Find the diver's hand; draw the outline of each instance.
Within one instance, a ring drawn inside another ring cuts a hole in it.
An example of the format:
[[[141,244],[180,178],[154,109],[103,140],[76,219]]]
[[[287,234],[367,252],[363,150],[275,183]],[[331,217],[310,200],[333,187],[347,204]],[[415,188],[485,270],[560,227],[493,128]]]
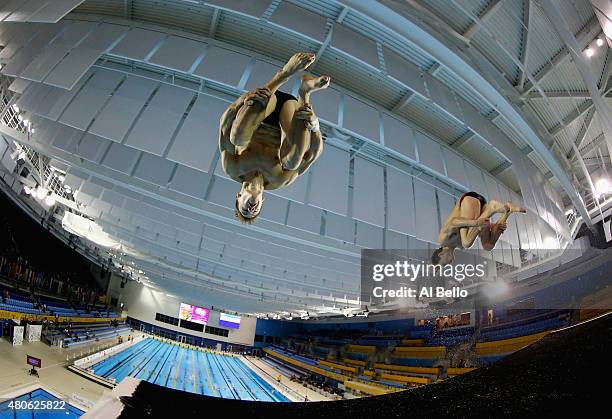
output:
[[[272,92],[267,88],[259,88],[252,91],[248,92],[244,100],[244,105],[248,106],[252,106],[256,104],[259,104],[265,108],[267,106],[272,95]]]

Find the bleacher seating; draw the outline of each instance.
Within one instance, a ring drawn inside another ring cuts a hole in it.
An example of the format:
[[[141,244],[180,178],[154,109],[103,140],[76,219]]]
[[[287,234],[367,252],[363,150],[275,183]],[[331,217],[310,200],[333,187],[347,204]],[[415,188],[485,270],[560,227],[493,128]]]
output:
[[[263,349],[267,354],[279,360],[294,366],[301,368],[305,370],[340,382],[344,382],[346,376],[331,371],[328,369],[322,368],[316,364],[316,361],[308,358],[302,357],[297,358],[298,355],[283,350],[277,347],[271,347]]]
[[[431,346],[452,346],[463,343],[468,342],[474,334],[474,327],[469,326],[467,327],[462,327],[447,329],[442,329],[433,333],[433,334],[427,343]]]
[[[380,395],[389,393],[395,391],[392,387],[402,387],[392,384],[386,384],[386,387],[380,385],[376,383],[370,382],[363,382],[350,380],[346,380],[344,384],[345,388],[356,390],[363,393],[373,395]]]
[[[357,360],[348,358],[343,359],[344,363],[357,366],[364,367],[366,366],[366,362],[361,360]]]
[[[428,377],[419,377],[407,375],[386,373],[381,373],[380,376],[381,380],[390,381],[403,384],[428,384],[432,382],[432,379]]]
[[[4,302],[0,301],[0,309],[15,312],[36,315],[57,315],[61,317],[81,317],[85,318],[98,317],[102,319],[107,318],[119,318],[118,314],[113,311],[102,309],[98,305],[96,309],[88,310],[81,306],[76,305],[76,309],[66,302],[55,298],[44,296],[37,296],[33,297],[29,294],[11,287],[3,286],[2,288],[7,289],[9,293],[9,298]],[[41,309],[46,306],[46,310]]]
[[[330,353],[332,351],[332,347],[324,345],[314,345],[313,350],[314,354],[321,357],[327,357]]]
[[[333,362],[322,360],[320,362],[319,360],[319,365],[324,366],[330,368],[334,370],[338,370],[344,373],[356,374],[357,370],[357,368],[337,363],[338,362]]]
[[[108,322],[100,323],[74,324],[70,330],[70,336],[67,336],[61,326],[49,329],[44,333],[44,337],[50,342],[61,341],[63,347],[69,348],[82,345],[93,341],[97,341],[111,338],[129,333],[131,329],[130,325],[121,324],[116,327],[112,326]]]
[[[310,336],[306,338],[292,337],[292,347],[298,348],[299,352],[295,350],[269,347],[265,350],[277,364],[344,382],[346,388],[369,394],[379,394],[412,386],[428,384],[443,379],[467,373],[475,369],[471,364],[469,368],[454,366],[448,356],[456,350],[456,345],[469,344],[459,349],[475,352],[476,358],[484,364],[497,360],[536,341],[551,330],[567,325],[570,319],[567,311],[540,310],[532,312],[518,312],[502,318],[504,322],[476,329],[473,325],[438,329],[431,324],[405,329],[403,337],[396,334],[385,335],[339,336]]]
[[[396,345],[401,341],[401,337],[395,336],[381,336],[375,335],[373,336],[364,336],[358,339],[354,343],[360,345],[381,347],[386,347]]]
[[[25,313],[30,314],[40,314],[40,310],[35,309],[32,303],[25,302],[11,298],[6,300],[6,303],[0,303],[0,309],[9,311]]]
[[[355,359],[365,361],[367,361],[371,355],[377,352],[377,347],[373,345],[368,345],[348,344],[346,350],[346,357],[351,359]]]
[[[561,328],[569,324],[569,317],[565,311],[552,311],[534,316],[523,318],[510,322],[506,322],[497,325],[484,327],[480,330],[480,341],[492,341],[506,339],[534,334],[539,332]]]
[[[400,343],[402,347],[403,346],[425,346],[425,339],[402,339]]]
[[[444,358],[446,354],[446,348],[442,346],[424,347],[401,347],[397,346],[391,355],[394,362],[400,365],[411,366],[432,367],[436,364],[438,360]]]
[[[476,344],[476,352],[480,359],[484,363],[489,363],[497,361],[507,355],[533,343],[545,336],[548,332],[541,332],[535,334],[507,339],[498,340],[494,341],[482,342]]]
[[[439,368],[427,367],[415,367],[399,365],[379,363],[375,363],[373,367],[377,370],[408,374],[427,376],[434,378],[438,377],[439,373]]]

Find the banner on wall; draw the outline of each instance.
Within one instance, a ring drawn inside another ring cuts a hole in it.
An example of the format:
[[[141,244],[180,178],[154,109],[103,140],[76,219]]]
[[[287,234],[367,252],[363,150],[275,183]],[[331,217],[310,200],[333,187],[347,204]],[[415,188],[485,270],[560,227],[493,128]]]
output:
[[[34,325],[28,324],[26,327],[26,333],[25,331],[26,338],[28,342],[33,342],[40,341],[41,339],[42,329],[42,325]]]
[[[13,327],[12,340],[12,344],[15,346],[22,345],[23,343],[24,331],[24,327],[22,326],[15,326]]]

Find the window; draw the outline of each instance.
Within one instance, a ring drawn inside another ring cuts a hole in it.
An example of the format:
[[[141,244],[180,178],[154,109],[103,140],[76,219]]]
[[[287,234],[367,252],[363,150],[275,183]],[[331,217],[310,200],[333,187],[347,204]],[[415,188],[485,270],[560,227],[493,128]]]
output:
[[[155,320],[161,322],[169,324],[176,326],[178,326],[179,322],[179,319],[174,317],[168,316],[160,313],[156,313],[156,315]]]
[[[206,333],[218,336],[227,337],[228,337],[229,333],[229,330],[227,329],[218,328],[210,326],[206,326],[205,331]]]
[[[263,335],[255,335],[254,341],[259,343],[263,343],[264,338]]]
[[[201,332],[204,330],[204,325],[182,319],[180,321],[180,327],[191,330]]]

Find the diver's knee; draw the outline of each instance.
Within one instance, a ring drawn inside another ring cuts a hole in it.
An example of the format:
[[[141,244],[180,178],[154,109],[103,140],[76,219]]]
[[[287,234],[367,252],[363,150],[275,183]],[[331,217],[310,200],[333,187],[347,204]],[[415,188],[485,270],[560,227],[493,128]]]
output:
[[[239,126],[235,126],[231,128],[230,137],[230,141],[233,145],[238,146],[243,146],[247,144],[249,140],[250,136],[247,135],[247,130],[244,128]]]
[[[298,169],[301,161],[301,159],[294,157],[287,157],[282,159],[282,165],[285,170],[293,171]]]

